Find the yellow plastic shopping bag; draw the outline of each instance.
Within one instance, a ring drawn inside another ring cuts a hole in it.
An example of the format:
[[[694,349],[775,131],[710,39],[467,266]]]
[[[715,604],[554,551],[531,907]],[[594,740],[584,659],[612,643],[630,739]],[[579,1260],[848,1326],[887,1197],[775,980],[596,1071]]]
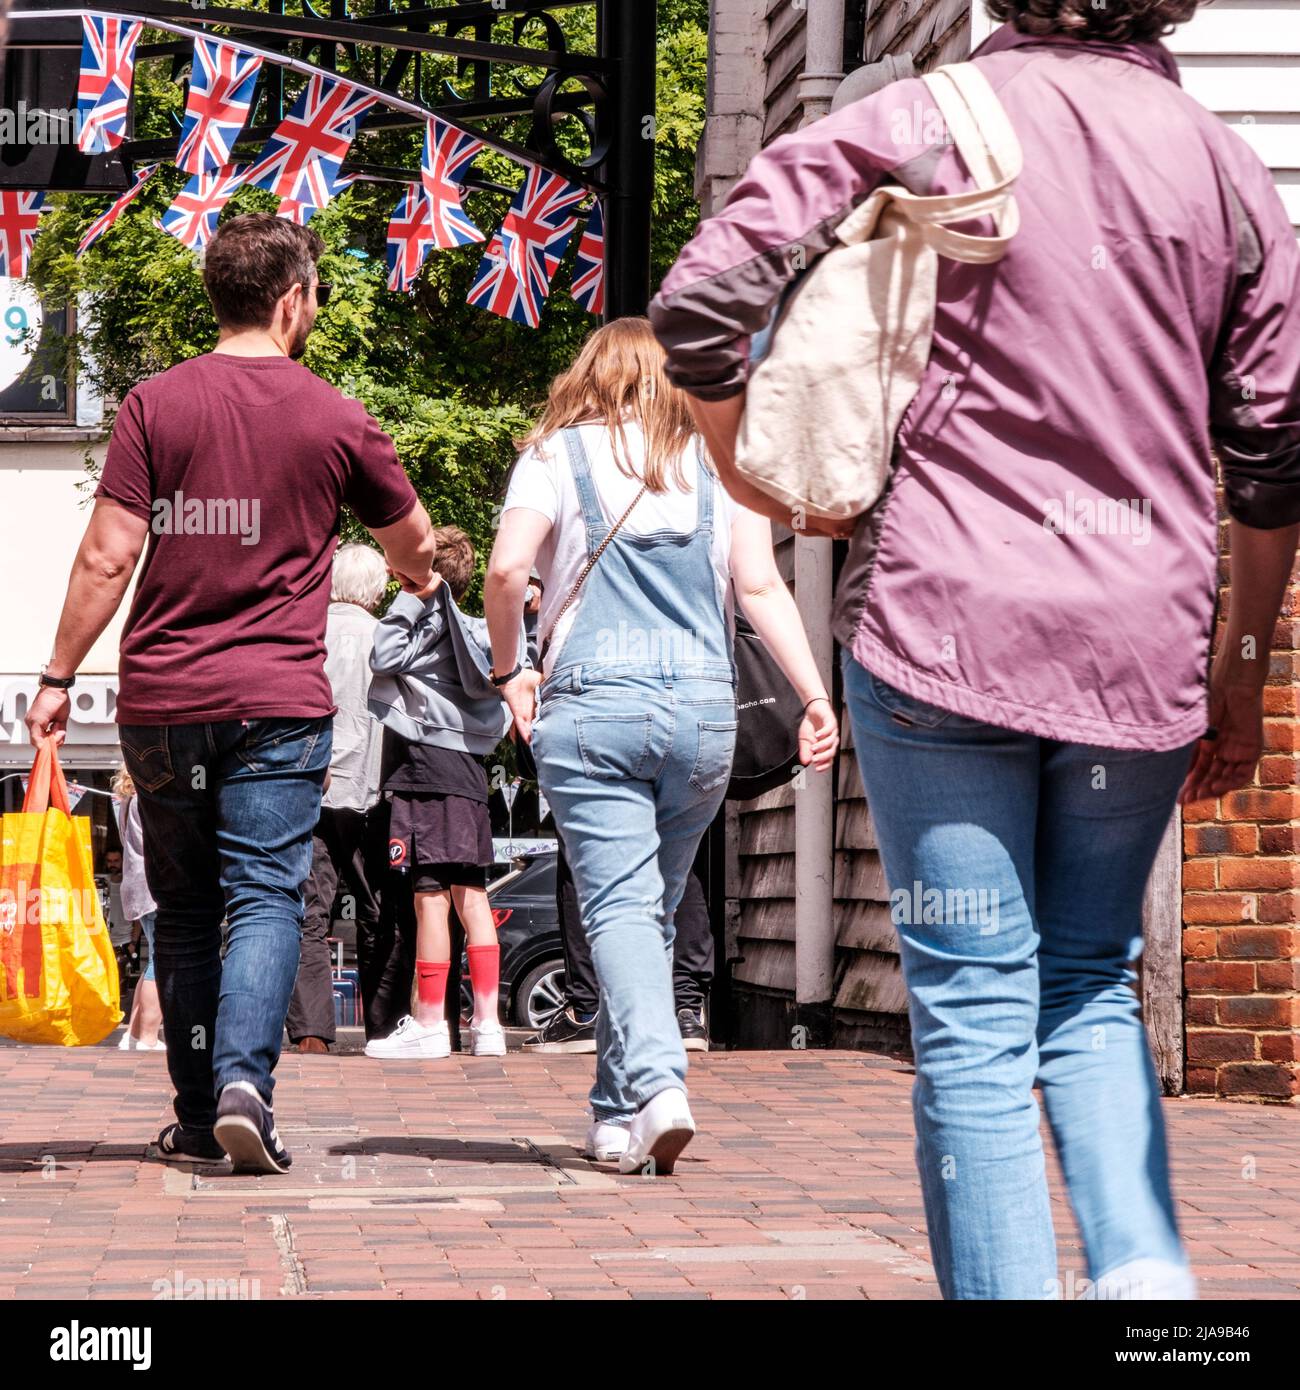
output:
[[[0,1034],[24,1042],[71,1046],[96,1044],[104,1039],[122,1019],[117,968],[93,875],[89,818],[71,816],[67,787],[54,740],[47,738],[37,753],[22,810],[0,818]]]

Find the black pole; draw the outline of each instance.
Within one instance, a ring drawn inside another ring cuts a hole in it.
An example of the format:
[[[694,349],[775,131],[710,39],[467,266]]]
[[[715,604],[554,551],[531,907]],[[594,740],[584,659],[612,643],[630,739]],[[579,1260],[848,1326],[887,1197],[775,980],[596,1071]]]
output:
[[[650,297],[650,233],[654,175],[657,17],[655,0],[598,0],[598,47],[601,55],[616,64],[610,79],[613,87],[614,131],[609,156],[601,170],[609,189],[605,202],[605,320],[645,313]]]

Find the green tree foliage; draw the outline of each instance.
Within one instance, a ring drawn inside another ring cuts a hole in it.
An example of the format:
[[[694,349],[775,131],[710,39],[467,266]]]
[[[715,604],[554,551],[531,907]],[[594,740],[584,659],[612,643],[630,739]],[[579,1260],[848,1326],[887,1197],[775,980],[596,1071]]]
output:
[[[319,273],[336,288],[309,342],[305,364],[343,390],[362,399],[391,435],[434,521],[463,526],[484,558],[517,438],[543,400],[551,378],[568,364],[594,322],[567,294],[578,235],[557,272],[539,330],[521,327],[464,303],[482,248],[470,247],[432,253],[412,295],[391,294],[385,286],[385,230],[401,191],[394,183],[358,182],[311,220],[327,245]],[[54,195],[33,252],[31,277],[51,303],[80,303],[85,331],[71,339],[71,352],[109,398],[118,400],[138,381],[212,347],[216,331],[193,255],[154,224],[188,176],[165,164],[119,221],[79,260],[75,245],[105,201],[81,195]],[[695,226],[694,161],[704,119],[707,7],[704,0],[660,0],[652,280],[658,282]],[[152,59],[139,64],[138,134],[163,136],[181,110],[181,90],[168,59]],[[362,134],[355,152],[368,164],[418,170],[421,132],[416,128]],[[503,194],[475,190],[465,200],[472,217],[486,232],[500,224],[509,199]],[[558,12],[572,51],[593,47],[592,11],[582,7]],[[223,215],[276,208],[274,196],[252,187],[238,191]],[[521,180],[517,164],[491,153],[478,165],[489,178],[513,187]],[[577,123],[564,123],[558,137],[582,150]],[[454,65],[431,63],[430,80],[455,79]],[[523,142],[519,123],[504,122],[498,133]],[[511,41],[510,17],[502,17],[496,37]],[[527,69],[516,76],[535,83],[542,74]]]

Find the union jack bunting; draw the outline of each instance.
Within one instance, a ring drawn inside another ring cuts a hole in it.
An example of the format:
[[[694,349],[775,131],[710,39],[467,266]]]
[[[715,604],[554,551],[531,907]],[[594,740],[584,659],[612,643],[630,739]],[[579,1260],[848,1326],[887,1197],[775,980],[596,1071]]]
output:
[[[247,164],[229,164],[218,170],[194,175],[176,197],[161,219],[160,227],[195,252],[203,249],[214,236],[220,211],[246,179]]]
[[[493,235],[485,250],[467,298],[467,303],[530,327],[538,327],[540,312],[540,301],[530,294],[524,284],[515,274],[499,232]]]
[[[282,198],[275,215],[305,226],[318,207],[312,203],[299,202],[292,199]],[[332,196],[336,196],[356,181],[356,174],[337,177],[332,184]]]
[[[356,132],[358,122],[376,102],[373,98],[346,82],[319,74],[313,76],[248,172],[247,181],[292,201],[322,207],[329,201],[343,159]]]
[[[471,163],[484,147],[483,142],[435,118],[426,123],[421,172],[425,200],[430,209],[432,245],[442,249],[485,241],[484,235],[461,206],[462,181]]]
[[[388,289],[403,293],[411,290],[424,262],[435,243],[429,200],[421,184],[409,183],[394,212],[387,229]]]
[[[144,27],[142,22],[106,16],[83,15],[83,42],[78,82],[77,105],[79,122],[78,147],[83,154],[101,154],[120,145],[125,137],[127,112],[131,87],[135,47]]]
[[[76,255],[81,256],[113,224],[127,207],[138,195],[146,182],[159,166],[154,164],[140,167],[133,185],[118,197],[109,208],[90,224],[78,245]]]
[[[23,278],[26,274],[29,256],[35,239],[44,202],[43,191],[0,190],[0,277]]]
[[[541,303],[549,292],[550,282],[579,217],[573,209],[589,196],[585,190],[558,175],[532,164],[514,199],[499,233],[514,274],[529,301],[527,310],[534,325],[540,318]]]
[[[604,233],[602,204],[597,200],[590,211],[584,232],[578,245],[571,289],[572,297],[588,312],[599,315],[604,312]]]
[[[220,40],[200,37],[195,39],[192,69],[180,141],[175,162],[184,171],[195,174],[217,170],[229,162],[232,149],[248,117],[262,60],[260,55],[250,54]]]

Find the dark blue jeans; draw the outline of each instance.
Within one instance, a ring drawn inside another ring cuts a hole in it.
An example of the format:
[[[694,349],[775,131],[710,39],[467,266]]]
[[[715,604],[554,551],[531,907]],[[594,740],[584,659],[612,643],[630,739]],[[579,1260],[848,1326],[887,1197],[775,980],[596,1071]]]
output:
[[[148,885],[156,903],[157,975],[177,1117],[188,1129],[211,1131],[221,1088],[235,1081],[250,1081],[269,1104],[287,1010],[298,966],[303,912],[302,887],[310,868],[312,830],[317,821],[332,744],[331,719],[259,719],[165,726],[120,725],[124,759],[139,794]],[[222,962],[222,919],[229,928]]]

